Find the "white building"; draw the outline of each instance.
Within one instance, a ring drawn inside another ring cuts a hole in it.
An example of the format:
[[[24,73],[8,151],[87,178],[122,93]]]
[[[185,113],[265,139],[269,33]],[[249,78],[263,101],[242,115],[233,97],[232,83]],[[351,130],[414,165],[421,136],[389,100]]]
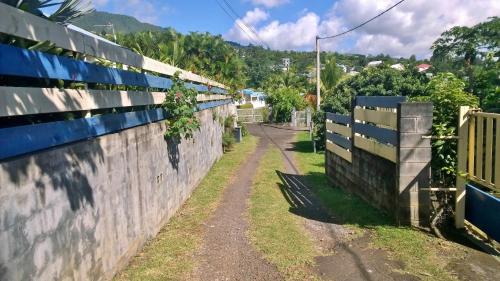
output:
[[[235,102],[235,105],[252,104],[254,109],[255,108],[261,108],[266,107],[266,103],[265,100],[266,96],[265,93],[261,92],[257,92],[251,89],[244,89],[242,92],[242,98],[239,102]]]

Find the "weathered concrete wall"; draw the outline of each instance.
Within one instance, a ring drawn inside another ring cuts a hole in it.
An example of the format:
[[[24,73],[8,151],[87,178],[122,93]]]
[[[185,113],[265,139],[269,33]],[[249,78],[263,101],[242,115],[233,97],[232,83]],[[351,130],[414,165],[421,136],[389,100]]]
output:
[[[398,130],[397,161],[393,162],[353,146],[352,153],[352,164],[330,151],[326,151],[325,171],[327,175],[333,184],[349,192],[354,193],[375,207],[383,210],[394,217],[398,223],[404,225],[427,226],[429,222],[430,204],[429,191],[421,190],[430,187],[431,169],[431,149],[430,140],[421,137],[431,134],[433,106],[429,103],[400,103],[398,107]]]
[[[196,186],[222,154],[221,137],[223,129],[217,118],[213,118],[213,110],[223,117],[236,112],[231,104],[198,113],[202,125],[194,140],[183,141],[178,144],[164,140],[165,125],[161,122],[143,126],[91,140],[0,163],[0,280],[109,280],[141,247],[146,240],[153,237],[190,195]]]

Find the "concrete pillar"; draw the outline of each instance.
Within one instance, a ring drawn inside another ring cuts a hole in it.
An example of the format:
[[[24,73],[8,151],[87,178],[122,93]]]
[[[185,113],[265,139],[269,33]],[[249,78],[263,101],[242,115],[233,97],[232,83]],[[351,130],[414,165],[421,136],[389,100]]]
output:
[[[397,182],[396,186],[398,194],[397,198],[398,206],[396,216],[398,223],[403,225],[424,226],[429,226],[430,206],[430,198],[429,191],[420,190],[423,188],[428,188],[431,180],[431,159],[432,155],[430,139],[425,139],[421,137],[431,134],[433,111],[432,103],[400,103],[398,106],[398,136],[399,144],[397,154]]]

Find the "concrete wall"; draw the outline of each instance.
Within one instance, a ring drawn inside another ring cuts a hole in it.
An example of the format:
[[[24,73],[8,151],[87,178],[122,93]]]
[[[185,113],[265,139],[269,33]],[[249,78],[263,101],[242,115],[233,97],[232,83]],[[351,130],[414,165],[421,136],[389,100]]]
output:
[[[178,144],[164,139],[165,125],[161,122],[138,127],[121,132],[0,163],[0,280],[108,280],[141,248],[145,241],[153,237],[190,195],[196,186],[222,154],[221,137],[223,129],[211,111],[216,111],[222,116],[235,113],[233,105],[228,105],[197,113],[203,125],[193,140],[183,141]]]
[[[397,161],[393,162],[353,146],[352,153],[352,164],[330,151],[326,151],[326,174],[334,185],[359,196],[372,205],[384,211],[394,217],[400,225],[427,226],[429,222],[430,208],[430,199],[428,190],[421,190],[430,187],[431,171],[431,160],[432,156],[430,140],[421,137],[431,134],[432,120],[432,103],[400,103],[398,107],[398,130]]]

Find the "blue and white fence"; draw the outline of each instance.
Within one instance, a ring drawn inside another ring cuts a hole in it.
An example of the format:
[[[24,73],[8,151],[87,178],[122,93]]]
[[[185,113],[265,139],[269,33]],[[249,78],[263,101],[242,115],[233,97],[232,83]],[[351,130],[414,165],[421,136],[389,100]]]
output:
[[[0,3],[0,34],[8,35],[36,42],[49,41],[59,48],[80,54],[85,60],[33,50],[25,49],[10,45],[0,44],[0,97],[0,120],[4,120],[0,127],[0,160],[112,133],[133,127],[163,120],[168,117],[168,112],[158,108],[173,83],[171,77],[178,72],[188,87],[198,90],[198,109],[203,110],[227,104],[232,101],[224,85],[206,78],[135,53],[127,49],[107,41],[77,31]],[[12,125],[12,119],[30,116],[31,119],[37,119],[35,115],[59,114],[70,113],[88,117],[69,120],[58,120],[50,122],[34,122],[18,126]],[[61,88],[39,87],[43,81],[62,81],[66,84],[78,83],[84,86],[79,89],[73,87]],[[104,115],[92,116],[87,113],[98,110],[109,110]],[[135,90],[101,90],[113,87],[126,89],[131,88]],[[104,66],[98,62],[102,60],[115,67]],[[109,113],[112,108],[117,113]]]

